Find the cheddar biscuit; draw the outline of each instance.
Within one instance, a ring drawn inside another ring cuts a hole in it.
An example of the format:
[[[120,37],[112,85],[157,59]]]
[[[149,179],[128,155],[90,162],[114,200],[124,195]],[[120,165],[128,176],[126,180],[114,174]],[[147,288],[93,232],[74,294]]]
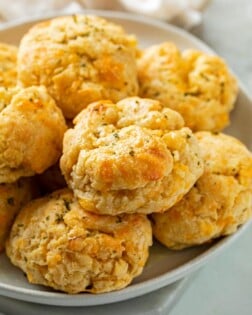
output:
[[[229,124],[229,113],[233,108],[238,92],[237,82],[233,76],[229,71],[227,66],[223,60],[217,56],[209,55],[203,52],[188,49],[181,53],[174,44],[169,42],[168,42],[145,49],[138,61],[138,72],[140,91],[140,96],[147,97],[159,100],[168,107],[179,112],[183,116],[186,126],[190,127],[193,131],[209,130],[210,131],[220,131]]]
[[[9,233],[14,219],[20,208],[24,205],[34,197],[36,196],[36,187],[35,182],[29,179],[20,179],[18,182],[9,184],[0,184],[0,253],[4,248],[5,241]]]
[[[18,50],[16,46],[11,45],[3,43],[0,43],[0,86],[8,88],[8,87],[12,87],[16,86],[17,80],[17,52]]]
[[[31,176],[37,173],[41,173],[57,161],[62,151],[62,143],[63,135],[66,129],[65,120],[60,110],[56,105],[54,101],[48,94],[44,87],[29,87],[31,88],[21,89],[15,88],[6,92],[6,99],[10,98],[10,104],[3,108],[0,114],[0,183],[9,183],[14,182],[21,177],[27,176]],[[0,93],[5,94],[4,88]]]
[[[136,52],[136,40],[134,36],[127,35],[122,27],[99,17],[93,16],[76,15],[72,16],[60,17],[40,23],[31,28],[21,41],[18,57],[18,81],[22,86],[45,85],[52,96],[67,118],[72,118],[90,103],[100,99],[109,99],[117,101],[127,96],[137,95],[138,91],[137,73],[135,56]]]
[[[188,194],[178,203],[166,212],[162,214],[157,214],[153,215],[153,232],[155,237],[162,243],[168,247],[174,249],[182,249],[186,247],[202,244],[210,241],[218,237],[234,233],[240,225],[246,222],[251,217],[252,193],[252,155],[243,144],[234,138],[223,134],[214,135],[208,132],[199,132],[195,134],[199,141],[205,163],[205,169],[204,173],[198,180]]]
[[[184,123],[182,117],[176,112],[164,107],[157,101],[133,97],[122,100],[116,104],[109,101],[101,101],[91,104],[76,117],[74,121],[75,127],[65,133],[63,145],[63,153],[60,164],[63,173],[68,184],[84,209],[97,213],[115,215],[121,213],[148,213],[164,211],[179,200],[186,194],[204,170],[197,142],[190,129],[183,127]]]
[[[21,210],[14,224],[6,247],[7,253],[12,263],[22,269],[26,274],[29,282],[49,286],[57,290],[63,291],[71,294],[80,292],[101,293],[124,288],[137,276],[141,273],[149,255],[149,247],[152,243],[152,237],[151,224],[145,215],[139,214],[123,214],[119,216],[100,216],[86,211],[74,200],[72,191],[65,189],[43,198],[35,200],[30,203]]]

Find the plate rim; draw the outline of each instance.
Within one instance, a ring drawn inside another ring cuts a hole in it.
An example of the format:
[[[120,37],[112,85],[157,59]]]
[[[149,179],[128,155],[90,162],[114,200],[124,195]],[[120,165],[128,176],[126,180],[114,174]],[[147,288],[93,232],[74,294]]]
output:
[[[189,275],[201,267],[210,260],[217,256],[220,252],[224,250],[229,246],[245,232],[252,222],[251,220],[239,228],[235,234],[223,238],[202,253],[168,272],[156,277],[144,281],[140,283],[132,284],[123,289],[116,291],[94,295],[86,293],[80,293],[77,295],[71,295],[64,293],[44,291],[37,291],[30,288],[22,288],[7,284],[0,283],[0,294],[4,296],[26,301],[49,305],[62,306],[92,306],[113,303],[128,300],[157,290]],[[52,18],[58,16],[65,16],[73,14],[90,14],[100,16],[106,18],[116,18],[143,24],[159,28],[177,35],[190,41],[204,51],[214,54],[217,53],[205,43],[193,35],[173,25],[152,18],[146,17],[140,15],[116,11],[90,10],[79,10],[72,12],[51,12],[47,14],[39,14],[29,18],[21,18],[11,22],[7,22],[2,26],[0,26],[0,33],[22,25]],[[237,75],[240,90],[239,94],[243,94],[252,105],[252,99],[246,88]],[[167,281],[167,274],[170,275]]]
[[[216,257],[224,250],[233,244],[248,228],[252,223],[252,219],[239,228],[235,234],[221,238],[218,242],[208,249],[194,258],[187,262],[182,264],[178,267],[166,273],[140,283],[130,285],[123,289],[106,293],[96,294],[81,293],[74,295],[67,294],[62,292],[36,291],[29,288],[16,288],[12,285],[4,284],[0,284],[0,294],[4,296],[20,300],[48,305],[73,307],[84,306],[96,306],[104,304],[109,304],[132,299],[144,295],[162,288],[171,284],[183,278],[188,275],[190,277],[191,274]],[[88,298],[87,303],[83,303],[83,299]],[[167,282],[167,273],[171,276]],[[109,295],[109,301],[106,299]],[[156,288],[153,290],[153,285]]]

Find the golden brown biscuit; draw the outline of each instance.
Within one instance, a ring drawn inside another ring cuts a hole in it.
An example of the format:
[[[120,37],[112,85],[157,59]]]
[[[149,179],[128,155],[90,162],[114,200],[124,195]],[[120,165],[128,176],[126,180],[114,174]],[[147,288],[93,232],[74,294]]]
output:
[[[20,88],[16,87],[9,88],[1,87],[0,88],[0,112],[8,106],[9,106],[14,95],[18,93],[20,90]]]
[[[39,85],[45,85],[52,96],[67,118],[72,118],[90,103],[100,99],[109,99],[117,101],[127,96],[137,95],[138,91],[137,73],[135,57],[136,55],[136,40],[134,36],[127,35],[121,26],[117,25],[95,16],[74,15],[74,16],[59,17],[36,25],[24,36],[21,42],[18,57],[18,82],[24,86]]]
[[[214,135],[208,132],[196,132],[203,155],[205,163],[205,171],[187,195],[178,203],[166,212],[162,214],[153,214],[153,232],[155,237],[162,243],[168,247],[174,249],[182,249],[190,246],[202,244],[220,236],[234,233],[240,225],[246,222],[252,216],[252,155],[243,144],[234,138],[223,134]]]
[[[60,109],[56,106],[54,101],[48,94],[44,87],[31,87],[24,89],[12,89],[13,94],[9,105],[0,112],[0,183],[7,183],[14,182],[19,178],[25,176],[30,176],[36,173],[41,173],[57,161],[61,153],[63,135],[66,129],[65,121]],[[1,93],[4,93],[3,88]]]
[[[219,131],[229,124],[229,114],[233,107],[237,96],[238,89],[236,80],[229,71],[226,64],[221,58],[198,51],[192,50],[185,50],[182,54],[173,43],[165,42],[165,43],[147,48],[142,54],[138,61],[138,72],[140,91],[140,96],[147,97],[159,100],[168,107],[177,111],[183,116],[186,125],[194,131],[204,130],[215,131]]]
[[[186,194],[203,171],[203,163],[200,156],[197,143],[190,129],[183,127],[184,123],[179,113],[163,107],[158,101],[133,97],[122,100],[116,104],[109,101],[101,101],[91,104],[76,117],[74,129],[70,129],[65,133],[63,145],[63,153],[60,164],[64,176],[70,188],[74,190],[75,194],[83,208],[96,213],[115,215],[121,213],[148,213],[164,211],[179,200]]]
[[[8,88],[9,87],[13,87],[16,85],[17,79],[17,52],[18,50],[16,46],[10,45],[4,43],[0,43],[0,86]]]
[[[68,189],[55,192],[50,196],[33,201],[21,210],[14,224],[6,247],[7,253],[13,264],[21,268],[27,275],[29,282],[49,286],[55,289],[71,293],[85,292],[98,293],[107,292],[124,288],[137,276],[141,273],[148,257],[149,247],[152,243],[152,234],[150,222],[145,215],[137,214],[123,214],[119,216],[101,216],[85,211],[73,198],[72,192]]]
[[[20,179],[18,182],[9,184],[0,184],[0,253],[4,249],[5,241],[9,233],[14,218],[22,206],[32,199],[36,195],[35,190],[36,188],[33,181],[29,179]]]

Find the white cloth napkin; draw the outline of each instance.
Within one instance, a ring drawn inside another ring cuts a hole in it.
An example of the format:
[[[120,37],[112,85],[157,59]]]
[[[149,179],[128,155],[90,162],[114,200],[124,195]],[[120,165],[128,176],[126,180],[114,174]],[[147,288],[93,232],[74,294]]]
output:
[[[202,18],[201,12],[209,0],[77,0],[73,1],[65,0],[11,0],[7,5],[5,0],[0,0],[0,22],[3,22],[16,19],[54,12],[64,13],[73,13],[85,8],[90,9],[104,9],[125,11],[140,14],[167,21],[188,29],[200,23]]]

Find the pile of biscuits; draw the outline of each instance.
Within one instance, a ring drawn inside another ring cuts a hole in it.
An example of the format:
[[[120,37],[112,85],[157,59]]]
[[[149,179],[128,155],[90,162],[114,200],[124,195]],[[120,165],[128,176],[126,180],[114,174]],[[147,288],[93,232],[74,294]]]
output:
[[[30,283],[40,284],[71,294],[82,292],[99,293],[121,289],[130,284],[135,277],[141,274],[147,261],[153,236],[169,249],[180,249],[205,243],[219,237],[233,233],[251,217],[252,191],[252,155],[241,142],[220,132],[229,122],[229,115],[234,106],[238,91],[237,82],[221,58],[193,50],[180,51],[173,43],[167,42],[141,50],[138,46],[135,36],[129,35],[120,26],[95,16],[74,15],[52,19],[35,25],[23,37],[18,48],[5,44],[0,44],[0,249],[4,250],[12,263],[23,270]]]

